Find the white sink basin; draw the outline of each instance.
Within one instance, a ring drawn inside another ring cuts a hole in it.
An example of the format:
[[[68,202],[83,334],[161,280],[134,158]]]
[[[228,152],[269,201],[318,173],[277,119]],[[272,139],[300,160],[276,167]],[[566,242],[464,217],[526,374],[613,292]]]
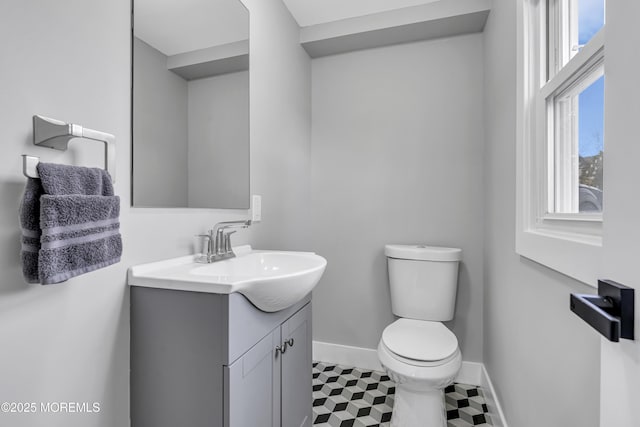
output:
[[[241,246],[234,249],[237,257],[208,264],[195,263],[196,256],[189,256],[130,267],[128,273],[128,285],[223,294],[237,292],[243,295],[262,311],[271,312],[282,310],[298,302],[312,290],[319,281],[326,267],[326,259],[312,252],[297,252],[254,250],[249,246]]]

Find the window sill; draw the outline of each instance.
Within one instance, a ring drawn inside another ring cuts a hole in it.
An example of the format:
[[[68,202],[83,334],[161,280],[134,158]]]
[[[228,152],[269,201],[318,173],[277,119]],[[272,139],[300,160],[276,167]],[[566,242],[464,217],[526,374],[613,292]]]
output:
[[[597,280],[599,276],[602,245],[602,237],[595,236],[579,235],[548,230],[537,229],[525,231],[518,230],[516,234],[516,252],[522,256],[593,287],[597,287]]]

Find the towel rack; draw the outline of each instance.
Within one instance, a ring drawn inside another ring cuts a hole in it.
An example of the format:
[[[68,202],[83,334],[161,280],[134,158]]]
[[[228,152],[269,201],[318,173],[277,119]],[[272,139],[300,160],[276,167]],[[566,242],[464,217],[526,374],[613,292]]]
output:
[[[76,124],[72,124],[38,115],[33,115],[33,141],[35,145],[47,147],[63,151],[67,150],[69,141],[74,138],[84,138],[104,142],[105,146],[105,168],[109,173],[113,182],[115,182],[115,168],[116,164],[115,145],[115,136],[111,134],[86,128]],[[38,157],[26,155],[22,155],[23,159],[23,174],[28,177],[35,178],[39,178],[36,167],[39,161]]]

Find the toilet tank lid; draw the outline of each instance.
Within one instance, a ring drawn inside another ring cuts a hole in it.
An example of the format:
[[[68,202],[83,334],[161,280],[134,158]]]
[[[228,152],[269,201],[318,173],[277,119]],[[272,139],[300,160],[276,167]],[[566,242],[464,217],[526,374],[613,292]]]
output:
[[[400,259],[434,261],[460,261],[461,259],[462,250],[458,248],[454,248],[422,245],[404,245],[390,244],[385,246],[385,254],[387,257]]]

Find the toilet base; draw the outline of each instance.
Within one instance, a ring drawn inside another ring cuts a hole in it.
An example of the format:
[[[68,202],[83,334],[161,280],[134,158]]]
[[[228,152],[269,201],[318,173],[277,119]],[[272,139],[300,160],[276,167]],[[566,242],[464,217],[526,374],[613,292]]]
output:
[[[421,391],[417,392],[405,386],[398,384],[396,388],[392,418],[391,417],[390,427],[447,427],[445,403],[444,402],[444,393],[442,389],[434,389],[427,391]]]
[[[444,401],[444,388],[453,382],[461,367],[462,357],[459,349],[446,361],[440,364],[419,366],[399,360],[386,346],[381,339],[378,348],[378,355],[382,366],[389,376],[396,384],[396,390],[391,423],[391,427],[447,427],[445,402]]]

